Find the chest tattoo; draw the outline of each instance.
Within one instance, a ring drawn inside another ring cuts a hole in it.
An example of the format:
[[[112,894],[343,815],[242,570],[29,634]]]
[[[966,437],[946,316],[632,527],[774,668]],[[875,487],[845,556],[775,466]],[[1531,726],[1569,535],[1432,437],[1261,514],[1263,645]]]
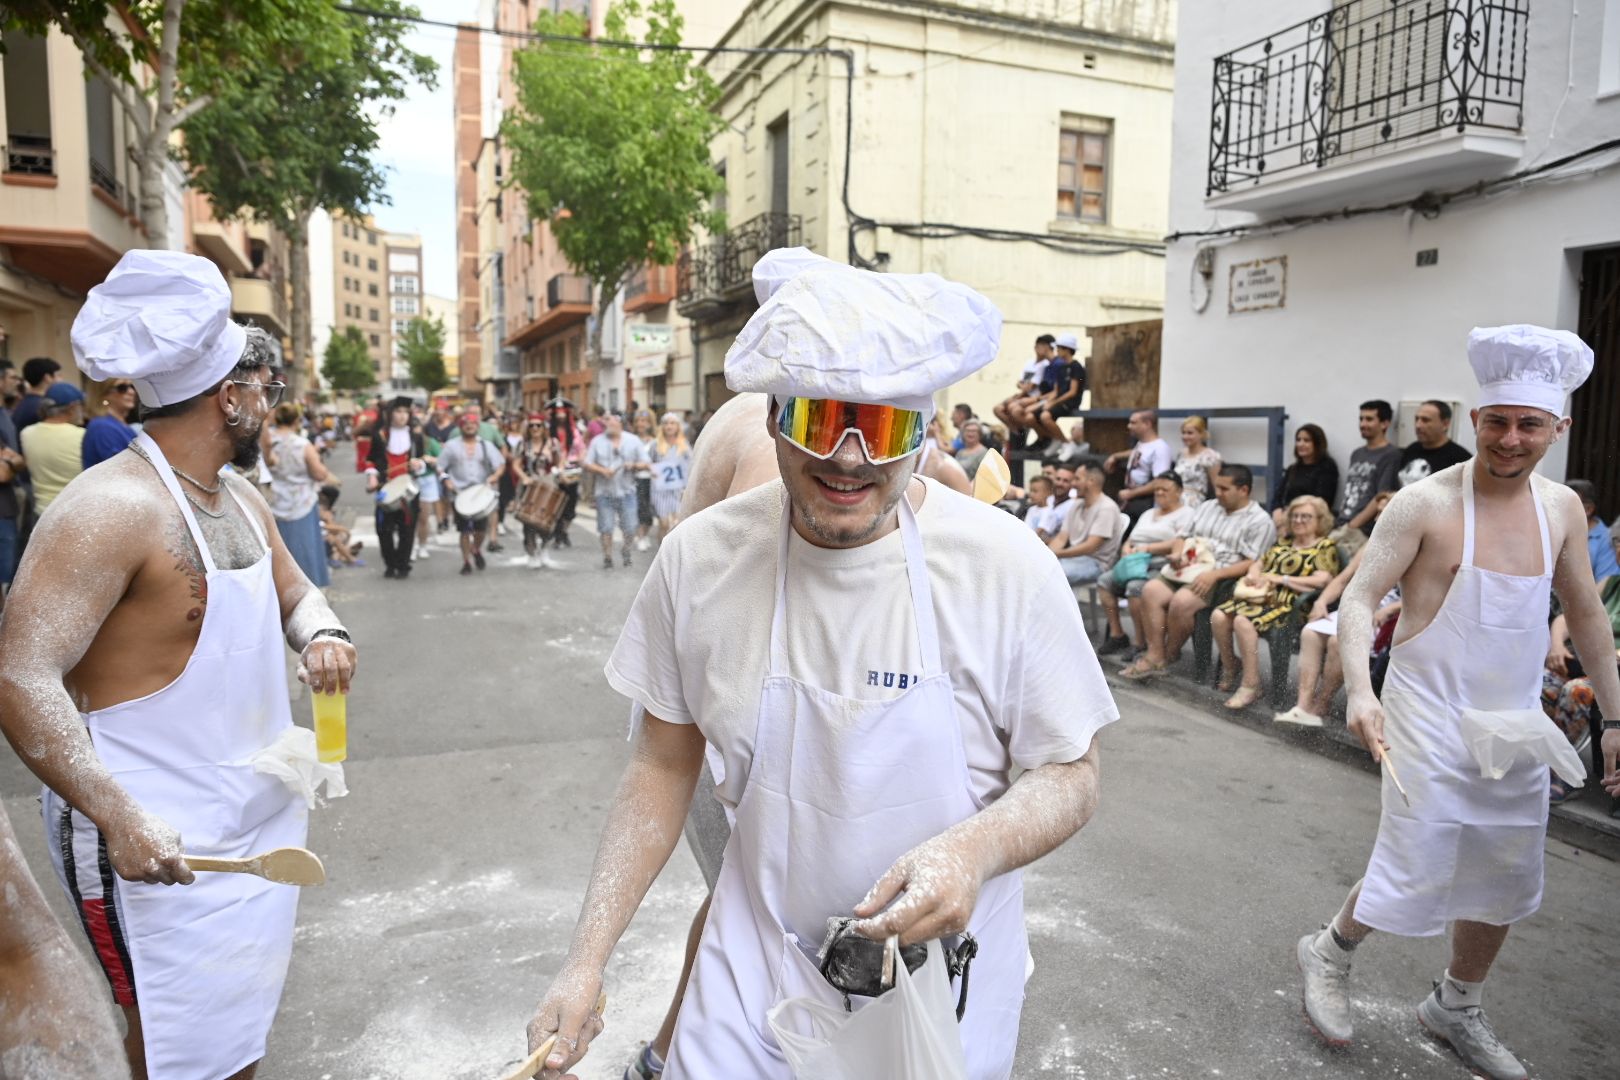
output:
[[[264,548],[234,501],[228,501],[226,515],[218,520],[197,514],[199,527],[217,567],[223,570],[247,569],[264,556]],[[177,513],[170,525],[167,549],[174,561],[174,567],[187,581],[191,605],[186,616],[188,621],[198,621],[206,610],[208,591],[205,565],[184,520]]]

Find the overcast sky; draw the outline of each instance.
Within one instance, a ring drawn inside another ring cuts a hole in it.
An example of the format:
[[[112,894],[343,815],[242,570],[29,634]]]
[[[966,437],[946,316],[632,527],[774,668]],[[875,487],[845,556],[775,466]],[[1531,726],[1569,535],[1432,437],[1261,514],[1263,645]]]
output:
[[[437,87],[431,92],[417,85],[409,99],[399,104],[394,115],[380,121],[379,161],[389,170],[387,189],[393,204],[373,208],[379,226],[387,230],[422,234],[426,292],[452,298],[456,296],[454,117],[452,63],[455,31],[448,28],[415,26],[407,40],[410,47],[433,58],[439,65]],[[477,20],[477,0],[414,0],[423,17],[454,22]]]

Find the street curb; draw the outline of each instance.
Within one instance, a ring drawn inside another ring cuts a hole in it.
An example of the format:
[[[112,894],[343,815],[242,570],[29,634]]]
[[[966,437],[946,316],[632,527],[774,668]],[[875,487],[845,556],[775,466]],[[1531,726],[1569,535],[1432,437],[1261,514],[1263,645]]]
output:
[[[1125,665],[1101,658],[1110,688],[1117,693],[1137,694],[1152,691],[1198,708],[1205,714],[1357,767],[1363,771],[1377,776],[1382,772],[1342,722],[1329,718],[1324,728],[1314,729],[1275,723],[1257,706],[1238,711],[1224,709],[1219,692],[1198,685],[1189,677],[1178,674],[1160,675],[1140,683],[1120,678],[1117,671]],[[1620,863],[1620,821],[1597,813],[1583,814],[1568,805],[1550,807],[1548,835]]]

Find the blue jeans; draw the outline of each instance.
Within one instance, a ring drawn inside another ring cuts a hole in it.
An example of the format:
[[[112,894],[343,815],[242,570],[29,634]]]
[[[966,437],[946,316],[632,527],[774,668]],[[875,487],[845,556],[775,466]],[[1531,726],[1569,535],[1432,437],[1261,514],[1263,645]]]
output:
[[[634,491],[622,496],[614,496],[598,493],[596,498],[597,530],[600,535],[612,535],[616,525],[622,532],[627,544],[637,529],[637,510],[638,500]]]
[[[1072,585],[1080,585],[1096,583],[1105,568],[1096,558],[1087,555],[1059,559],[1068,582]]]
[[[17,518],[2,518],[0,522],[0,585],[12,583],[16,567],[18,530]]]

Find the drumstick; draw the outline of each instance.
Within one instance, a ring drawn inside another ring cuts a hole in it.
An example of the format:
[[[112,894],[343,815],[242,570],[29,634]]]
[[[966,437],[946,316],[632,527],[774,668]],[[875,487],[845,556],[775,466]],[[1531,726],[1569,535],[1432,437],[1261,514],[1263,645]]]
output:
[[[1386,747],[1382,749],[1381,759],[1382,763],[1388,771],[1391,779],[1402,797],[1406,806],[1410,807],[1410,800],[1400,780],[1397,772],[1389,756],[1390,750]]]
[[[503,1076],[501,1080],[531,1080],[553,1048],[557,1040],[557,1033],[549,1036],[521,1063],[514,1070]],[[608,997],[603,991],[598,997],[594,1012],[598,1017],[604,1013]]]

